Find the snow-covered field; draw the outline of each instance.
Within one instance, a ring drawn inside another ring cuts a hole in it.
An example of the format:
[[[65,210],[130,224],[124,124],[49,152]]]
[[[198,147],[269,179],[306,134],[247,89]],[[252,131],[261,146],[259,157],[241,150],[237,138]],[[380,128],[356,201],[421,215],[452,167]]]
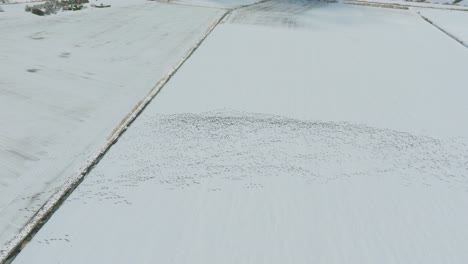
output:
[[[411,11],[334,4],[275,1],[235,11],[219,25],[94,169],[18,256],[13,263],[296,263],[443,263],[460,264],[468,262],[468,177],[468,127],[467,84],[468,50]]]
[[[441,10],[433,9],[417,9],[417,11],[423,16],[428,19],[437,26],[441,28],[445,31],[452,35],[462,42],[468,47],[468,12],[458,11]],[[468,75],[468,68],[466,71]]]
[[[31,3],[40,2],[44,0],[0,0],[0,4],[16,4]]]
[[[158,0],[158,1],[170,3],[187,5],[200,6],[210,7],[217,8],[234,8],[247,5],[251,5],[262,0]]]
[[[468,2],[466,1],[459,2],[454,4],[450,4],[436,1],[428,1],[424,2],[416,1],[394,0],[341,0],[341,2],[349,4],[369,6],[402,9],[407,9],[412,7],[421,8],[430,8],[448,10],[461,10],[468,11]]]
[[[410,2],[426,4],[432,4],[447,5],[464,6],[468,6],[468,2],[465,0],[425,0],[421,1],[417,0],[410,1],[412,0],[383,0],[386,1],[391,2],[393,1],[398,2],[402,2],[402,1],[406,2]],[[374,0],[370,0],[372,1]]]
[[[8,5],[0,16],[0,160],[0,249],[11,239],[64,182],[78,175],[87,161],[101,150],[122,120],[150,91],[158,81],[171,71],[223,13],[218,10],[140,1],[140,4],[128,5],[124,8],[90,9],[78,12],[61,13],[48,17],[38,17],[25,12],[20,5]]]
[[[263,10],[260,5],[245,9],[248,17],[243,16],[244,10],[232,14],[211,34],[209,39],[191,60],[194,69],[182,68],[175,80],[183,77],[184,84],[172,89],[172,82],[158,100],[157,106],[164,113],[202,112],[226,108],[250,112],[283,115],[310,120],[345,121],[440,138],[468,136],[468,124],[461,121],[468,112],[468,105],[464,103],[467,92],[464,85],[468,80],[466,73],[468,50],[429,24],[413,12],[379,8],[366,8],[330,4],[325,6],[309,5],[305,12],[287,15],[274,8],[271,12],[258,11],[252,15],[251,9]],[[177,99],[182,102],[176,105],[172,101],[181,94],[187,95]],[[171,94],[170,99],[162,99],[167,93]],[[270,23],[275,27],[258,27]],[[208,93],[211,100],[205,100]]]

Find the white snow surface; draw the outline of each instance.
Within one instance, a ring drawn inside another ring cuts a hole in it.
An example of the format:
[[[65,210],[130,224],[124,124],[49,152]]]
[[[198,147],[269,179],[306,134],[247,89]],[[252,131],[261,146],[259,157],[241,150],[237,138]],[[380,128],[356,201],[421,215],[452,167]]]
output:
[[[35,4],[37,2],[41,2],[44,0],[0,0],[0,5],[5,4],[15,4],[30,3]]]
[[[138,4],[149,1],[147,0],[107,0],[107,2],[114,6],[131,5],[138,3]],[[0,0],[0,5],[5,4],[23,4],[25,3],[31,5],[37,4],[37,2],[43,2],[46,0]],[[93,1],[88,1],[91,2]]]
[[[460,1],[452,0],[428,0],[424,2],[427,3],[431,3],[447,5],[453,5],[464,6],[468,6],[468,2],[465,0]]]
[[[340,2],[351,4],[362,5],[366,5],[378,7],[396,8],[398,9],[414,7],[421,8],[428,8],[448,10],[461,10],[468,11],[468,2],[464,1],[457,3],[453,3],[453,1],[416,1],[394,0],[341,0]]]
[[[468,136],[468,123],[462,121],[468,113],[468,105],[464,102],[468,92],[464,87],[467,82],[468,50],[412,12],[390,9],[336,5],[310,4],[301,13],[286,4],[285,9],[293,11],[284,13],[272,7],[270,2],[234,12],[227,19],[227,23],[220,25],[191,60],[194,68],[184,67],[160,96],[157,105],[162,113],[198,113],[224,108],[240,110],[247,112],[273,114],[311,120],[343,121],[438,138],[455,138]],[[174,104],[171,100],[181,94],[185,96],[178,98],[179,104]],[[181,85],[171,88],[182,75]],[[275,25],[270,27],[259,27],[266,24]],[[208,93],[211,100],[205,100]]]
[[[106,9],[89,9],[78,12],[65,12],[49,17],[38,17],[25,12],[20,5],[8,5],[0,17],[0,124],[0,251],[18,232],[59,187],[80,173],[87,161],[101,150],[124,118],[146,96],[159,80],[166,76],[204,35],[209,27],[221,16],[223,12],[212,9],[160,4],[153,2],[142,3]]]
[[[466,1],[447,0],[425,0],[427,1],[423,1],[423,3],[431,3],[438,4],[449,5],[453,5],[466,6],[467,5]],[[413,2],[417,2],[419,1],[415,1]],[[410,0],[409,2],[411,2]]]
[[[242,6],[250,5],[260,1],[262,0],[159,0],[157,1],[172,3],[187,5],[200,6],[218,8],[234,8]]]
[[[275,263],[441,263],[462,264],[468,262],[468,163],[467,84],[468,50],[411,12],[335,4],[289,2],[266,3],[237,11],[213,32],[94,169],[18,256],[14,263]]]
[[[455,37],[459,40],[463,42],[468,47],[468,12],[460,11],[445,10],[427,9],[416,9],[420,14],[428,19],[436,25]]]

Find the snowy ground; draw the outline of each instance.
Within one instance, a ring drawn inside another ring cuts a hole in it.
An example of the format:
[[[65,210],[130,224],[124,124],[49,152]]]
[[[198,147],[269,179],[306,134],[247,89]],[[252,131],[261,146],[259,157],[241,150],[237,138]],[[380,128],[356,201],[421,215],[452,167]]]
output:
[[[449,5],[462,6],[468,6],[468,2],[465,0],[425,0],[421,1],[417,0],[410,1],[412,0],[381,0],[379,1],[398,2],[405,2],[409,3],[414,2],[412,3],[429,4]],[[375,0],[370,0],[373,1]]]
[[[107,9],[88,9],[83,11],[62,13],[48,17],[38,17],[25,12],[20,5],[6,5],[0,16],[0,57],[1,69],[0,90],[0,213],[0,249],[10,240],[65,181],[77,176],[87,161],[101,150],[122,120],[149,92],[157,82],[172,70],[221,15],[220,10],[161,4],[141,1],[138,5],[128,5],[124,8],[115,7]]]
[[[0,4],[16,4],[31,3],[40,2],[44,0],[0,0]]]
[[[295,1],[265,3],[233,12],[208,38],[63,205],[18,256],[14,263],[299,263],[443,263],[460,264],[468,262],[468,213],[468,125],[465,121],[467,115],[468,50],[411,11]]]
[[[257,2],[260,2],[262,0],[158,0],[158,1],[170,3],[187,5],[200,6],[210,7],[217,8],[234,8],[247,5],[253,4]]]
[[[346,3],[348,4],[369,6],[390,8],[403,9],[407,9],[412,7],[421,8],[441,9],[448,10],[459,10],[468,11],[468,1],[459,2],[455,4],[443,4],[436,1],[432,2],[431,1],[423,2],[414,1],[396,0],[341,0],[342,3]]]
[[[380,8],[364,8],[340,5],[308,4],[304,12],[296,12],[292,4],[273,10],[270,3],[253,6],[231,14],[225,23],[219,26],[195,57],[191,58],[193,69],[187,70],[188,66],[181,69],[185,89],[169,85],[166,92],[171,94],[170,99],[158,99],[158,107],[165,113],[202,112],[225,108],[257,113],[268,113],[314,120],[345,121],[440,138],[468,136],[468,125],[460,122],[467,113],[468,107],[465,103],[467,75],[467,49],[426,22],[413,12]],[[171,101],[180,94],[186,95],[177,100],[182,102],[176,105]],[[258,27],[266,24],[274,25],[270,27]],[[205,100],[208,93],[211,100]],[[286,13],[280,10],[293,10]]]
[[[417,9],[416,11],[436,25],[442,29],[455,37],[462,42],[468,47],[468,12],[459,11],[455,11],[431,9]],[[468,69],[467,72],[468,75]]]

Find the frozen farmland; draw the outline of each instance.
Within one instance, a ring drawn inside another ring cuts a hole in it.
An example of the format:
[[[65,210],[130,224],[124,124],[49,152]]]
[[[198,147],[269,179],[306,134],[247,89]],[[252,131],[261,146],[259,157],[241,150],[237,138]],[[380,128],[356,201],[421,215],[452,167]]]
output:
[[[167,1],[121,0],[75,4],[44,17],[24,10],[44,7],[44,2],[0,1],[0,263],[68,263],[172,263],[176,264],[261,263],[349,263],[468,264],[468,99],[468,2],[433,1],[417,2],[390,0],[363,1],[267,0],[171,0]]]

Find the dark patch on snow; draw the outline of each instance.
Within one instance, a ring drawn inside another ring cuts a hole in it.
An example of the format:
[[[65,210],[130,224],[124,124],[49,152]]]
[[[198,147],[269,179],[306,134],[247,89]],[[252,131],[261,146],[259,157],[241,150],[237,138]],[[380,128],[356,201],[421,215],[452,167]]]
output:
[[[127,193],[135,193],[134,188],[162,188],[172,190],[201,187],[208,192],[222,191],[227,186],[236,186],[254,191],[263,188],[268,188],[269,181],[279,177],[301,181],[305,184],[325,184],[354,177],[399,177],[402,185],[415,185],[430,186],[434,184],[468,190],[468,148],[463,142],[447,141],[395,131],[347,123],[305,121],[276,116],[230,112],[211,112],[203,114],[185,114],[145,116],[126,133],[70,198],[68,202],[80,200],[84,203],[109,202],[116,204],[133,204]]]
[[[69,58],[71,54],[70,52],[62,52],[59,56],[59,57],[64,58]]]
[[[37,40],[41,40],[46,38],[47,33],[44,31],[39,31],[41,32],[37,32],[29,36],[30,39]]]
[[[56,237],[46,238],[38,240],[36,240],[36,243],[50,245],[54,243],[71,243],[70,238],[68,234],[63,235],[65,236]]]

